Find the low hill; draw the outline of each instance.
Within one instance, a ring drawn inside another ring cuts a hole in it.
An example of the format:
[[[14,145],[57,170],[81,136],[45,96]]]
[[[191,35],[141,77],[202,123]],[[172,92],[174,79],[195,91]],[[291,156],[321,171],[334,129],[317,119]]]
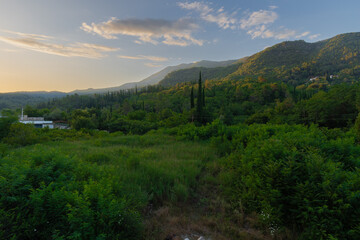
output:
[[[28,105],[40,103],[46,101],[50,99],[62,97],[66,96],[66,93],[53,91],[54,92],[39,91],[37,92],[22,92],[4,93],[0,93],[0,110],[8,108],[11,109],[23,107],[23,106]]]

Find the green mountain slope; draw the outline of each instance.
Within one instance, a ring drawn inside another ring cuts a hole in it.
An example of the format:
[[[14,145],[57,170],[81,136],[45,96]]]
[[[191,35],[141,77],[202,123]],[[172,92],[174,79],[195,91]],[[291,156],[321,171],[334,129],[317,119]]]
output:
[[[344,79],[357,77],[360,66],[360,33],[348,33],[339,35],[329,39],[313,43],[308,43],[304,41],[286,41],[268,48],[248,58],[246,62],[240,66],[238,70],[233,73],[228,77],[233,79],[241,76],[252,75],[268,75],[285,80],[293,80],[302,81],[307,79],[312,76],[316,76],[328,74],[342,74]]]
[[[204,67],[196,67],[174,71],[166,75],[164,79],[159,82],[159,85],[166,87],[174,86],[175,85],[179,83],[195,81],[197,80],[198,74],[201,71],[204,79],[218,79],[223,78],[227,76],[237,70],[239,66],[239,64],[232,64],[232,65],[225,67],[208,68]]]

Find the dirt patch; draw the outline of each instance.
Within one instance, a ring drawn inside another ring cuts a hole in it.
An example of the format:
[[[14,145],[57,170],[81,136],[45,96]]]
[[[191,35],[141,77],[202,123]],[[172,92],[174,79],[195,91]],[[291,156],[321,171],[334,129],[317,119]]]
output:
[[[186,202],[187,203],[166,203],[162,206],[154,210],[149,210],[145,222],[145,239],[150,240],[182,240],[186,239],[191,240],[231,240],[235,239],[254,240],[268,240],[272,238],[264,235],[261,231],[257,230],[254,224],[257,221],[251,217],[245,217],[240,220],[234,218],[234,214],[227,211],[229,206],[219,197],[215,197],[216,193],[210,195],[206,194]]]

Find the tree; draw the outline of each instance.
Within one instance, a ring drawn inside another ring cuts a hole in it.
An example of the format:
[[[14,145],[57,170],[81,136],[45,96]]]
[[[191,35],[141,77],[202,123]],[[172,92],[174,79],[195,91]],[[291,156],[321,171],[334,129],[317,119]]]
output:
[[[204,108],[205,106],[205,88],[204,86],[202,93],[202,104]]]
[[[202,99],[203,101],[202,94],[202,85],[201,72],[200,70],[198,84],[198,88],[197,105],[196,111],[197,113],[197,119],[198,121],[202,121],[203,106]]]
[[[71,123],[72,127],[77,130],[84,129],[95,129],[96,127],[96,126],[92,119],[88,117],[79,116],[79,117],[72,120]]]
[[[357,136],[358,141],[360,141],[360,113],[359,113],[355,122],[354,129],[355,127],[356,138]]]
[[[190,102],[191,108],[192,110],[195,106],[194,97],[194,92],[193,85],[191,89]]]
[[[62,110],[61,112],[61,109],[57,108],[56,107],[53,111],[46,115],[47,118],[51,120],[64,120],[65,114]]]
[[[131,105],[128,100],[127,98],[123,103],[122,110],[125,115],[126,115],[133,110]]]
[[[0,118],[0,140],[7,136],[9,134],[11,125],[16,121],[16,118],[14,117],[2,117],[4,118]]]
[[[36,130],[34,126],[30,124],[15,123],[10,126],[10,127],[8,135],[4,139],[5,142],[12,145],[19,146],[23,146],[33,144],[39,142],[39,138],[36,134]]]

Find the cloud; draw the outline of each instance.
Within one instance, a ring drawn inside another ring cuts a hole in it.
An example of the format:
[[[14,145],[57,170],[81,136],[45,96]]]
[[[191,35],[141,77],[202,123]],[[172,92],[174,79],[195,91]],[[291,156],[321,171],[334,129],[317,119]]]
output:
[[[300,38],[308,36],[310,33],[309,31],[305,31],[307,32],[303,32],[302,34],[296,36],[296,38]]]
[[[118,34],[119,35],[133,36],[138,38],[135,42],[139,44],[144,43],[148,43],[157,44],[161,42],[168,45],[187,46],[192,44],[202,46],[204,41],[193,38],[191,34],[199,27],[191,19],[180,19],[176,21],[172,21],[159,19],[131,19],[121,20],[116,18],[112,18],[106,22],[98,23],[92,23],[89,25],[86,23],[82,23],[81,29],[87,32],[99,35],[107,39],[116,39]]]
[[[38,40],[42,40],[53,39],[53,37],[45,35],[35,34],[23,33],[14,31],[6,30],[0,30],[2,32],[7,33],[12,35],[16,35],[21,37],[34,39]]]
[[[313,34],[315,35],[310,35],[308,38],[311,40],[313,40],[319,37],[321,35],[319,34]]]
[[[235,30],[236,26],[238,20],[233,16],[237,13],[229,14],[225,12],[223,7],[217,10],[215,10],[205,3],[196,1],[194,2],[186,2],[184,3],[178,2],[177,5],[182,8],[188,10],[193,10],[200,13],[200,18],[208,22],[215,23],[221,28],[224,29],[230,28]]]
[[[260,37],[261,38],[274,38],[280,40],[288,39],[291,38],[295,37],[297,33],[296,32],[295,30],[285,29],[283,29],[279,31],[272,31],[268,29],[267,28],[265,25],[261,25],[263,26],[258,27],[248,30],[247,34],[249,34],[252,38],[253,39]]]
[[[264,38],[269,38],[274,37],[274,32],[271,31],[267,29],[265,25],[262,25],[262,26],[251,29],[247,31],[247,34],[249,34],[253,40],[254,39],[259,37]]]
[[[14,46],[34,51],[55,55],[67,57],[76,57],[95,58],[99,58],[104,57],[104,52],[110,52],[119,50],[118,48],[114,48],[106,46],[96,44],[84,43],[75,43],[67,45],[49,42],[51,40],[55,38],[50,36],[44,35],[23,33],[6,30],[0,30],[0,31],[12,36],[0,36],[0,41],[7,43]]]
[[[46,42],[41,40],[37,37],[34,38],[30,37],[23,38],[6,37],[0,36],[0,41],[19,47],[39,52],[55,55],[67,57],[76,57],[95,58],[99,58],[104,57],[104,52],[109,52],[116,51],[119,49],[105,46],[101,45],[85,43],[77,43],[68,45],[68,46],[60,44]],[[33,36],[31,34],[26,36]]]
[[[251,13],[248,13],[246,17],[240,20],[240,28],[246,30],[248,35],[250,35],[252,39],[259,38],[272,38],[280,40],[290,39],[295,38],[299,39],[307,36],[310,34],[309,30],[299,34],[296,30],[289,29],[282,27],[272,30],[270,29],[272,24],[279,18],[278,14],[274,11],[277,7],[275,6],[269,6],[270,10],[263,10],[255,11]],[[313,36],[317,37],[317,35],[314,35],[309,37],[311,40]]]
[[[263,26],[272,23],[274,23],[277,18],[278,18],[278,14],[276,12],[267,10],[260,10],[258,11],[252,12],[249,16],[240,20],[241,24],[240,26],[242,29],[246,29],[251,27],[255,27],[261,25]]]
[[[234,29],[241,29],[245,30],[247,34],[251,36],[252,39],[259,38],[266,38],[285,39],[297,37],[302,37],[307,36],[311,32],[306,32],[299,34],[294,30],[283,28],[276,30],[269,30],[270,25],[274,23],[279,17],[279,16],[274,10],[278,8],[277,6],[270,6],[268,10],[264,10],[264,9],[247,13],[244,18],[238,19],[236,17],[236,12],[230,14],[226,13],[224,7],[217,9],[212,8],[209,4],[202,2],[196,1],[194,2],[178,2],[177,5],[183,9],[192,10],[200,13],[200,18],[208,22],[216,23],[220,28],[225,29],[229,28]]]
[[[151,63],[146,63],[143,65],[154,68],[162,67],[162,65],[159,65]]]
[[[274,38],[281,40],[292,38],[293,38],[296,36],[297,32],[294,30],[289,29],[285,29],[280,31],[274,34]]]
[[[280,18],[276,10],[279,7],[273,5],[266,9],[262,9],[251,12],[248,11],[244,12],[244,17],[240,18],[236,17],[236,12],[229,14],[225,11],[224,7],[217,9],[211,7],[211,3],[207,3],[198,1],[192,2],[178,2],[177,5],[183,9],[195,11],[200,14],[200,18],[208,22],[216,23],[221,29],[243,29],[252,39],[261,38],[272,38],[280,40],[308,37],[310,39],[314,39],[318,37],[317,34],[309,36],[311,32],[307,31],[299,33],[295,30],[289,29],[282,27],[275,28],[271,26]]]
[[[148,60],[158,62],[168,61],[168,58],[163,57],[151,56],[140,55],[136,56],[129,56],[119,55],[118,57],[123,59],[140,60]]]

